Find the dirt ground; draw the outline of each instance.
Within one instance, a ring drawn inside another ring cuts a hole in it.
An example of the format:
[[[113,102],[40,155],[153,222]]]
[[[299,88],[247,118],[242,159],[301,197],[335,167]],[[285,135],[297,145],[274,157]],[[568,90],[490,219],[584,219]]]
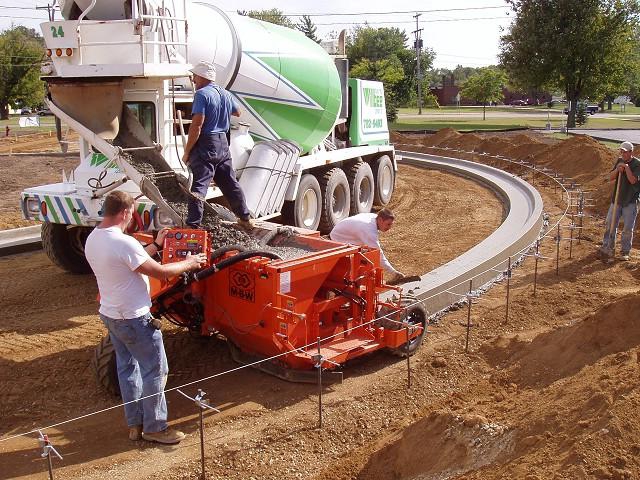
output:
[[[506,285],[497,285],[473,305],[469,353],[464,353],[467,307],[449,313],[431,326],[426,340],[411,361],[412,385],[407,390],[406,363],[382,351],[346,365],[344,382],[324,389],[324,428],[317,429],[317,392],[314,386],[287,383],[248,368],[183,389],[190,394],[202,387],[221,414],[205,414],[206,466],[210,478],[239,479],[504,479],[625,479],[640,478],[640,423],[636,414],[640,403],[638,365],[640,358],[640,331],[635,325],[640,301],[637,296],[640,269],[637,260],[604,264],[594,254],[603,229],[598,218],[587,217],[580,242],[562,243],[558,276],[555,269],[555,245],[552,239],[543,241],[535,297],[533,293],[534,261],[529,257],[511,279],[509,315],[506,319]],[[96,313],[96,287],[92,277],[69,275],[52,266],[42,252],[0,258],[0,442],[0,478],[44,478],[47,469],[34,434],[2,442],[9,436],[101,410],[110,410],[49,429],[48,434],[65,459],[53,461],[57,479],[196,479],[200,469],[197,413],[193,405],[175,392],[168,393],[171,422],[189,435],[178,447],[161,447],[127,440],[121,409],[108,409],[118,402],[98,387],[89,363],[95,346],[104,334]],[[381,240],[391,262],[408,274],[423,273],[453,258],[485,238],[502,220],[502,206],[491,192],[465,179],[438,172],[402,166],[392,206],[399,220]],[[442,154],[440,147],[498,154],[535,163],[571,176],[594,194],[594,212],[602,214],[610,193],[604,177],[616,155],[596,142],[582,138],[556,142],[534,134],[462,135],[448,129],[433,136],[395,136],[396,148]],[[169,388],[235,367],[224,344],[214,339],[190,338],[186,333],[168,329],[164,333],[171,370]],[[49,159],[52,178],[25,176],[16,169],[5,168],[6,161],[29,173],[42,167],[42,156],[0,157],[2,172],[0,198],[0,226],[12,227],[5,215],[17,214],[17,199],[5,191],[59,179],[61,159]],[[560,194],[529,175],[527,179],[538,184],[552,225],[566,206]],[[461,157],[487,162],[485,155],[455,153]],[[490,162],[520,174],[525,170],[497,161]]]

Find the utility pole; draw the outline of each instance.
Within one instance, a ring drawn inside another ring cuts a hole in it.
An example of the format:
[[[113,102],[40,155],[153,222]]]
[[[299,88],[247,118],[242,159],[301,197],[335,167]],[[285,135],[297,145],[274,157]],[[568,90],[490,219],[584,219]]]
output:
[[[418,114],[421,115],[422,113],[422,86],[421,57],[421,52],[422,44],[421,33],[423,29],[419,29],[419,18],[422,14],[417,13],[412,17],[416,19],[416,30],[412,32],[415,36],[414,47],[416,51],[417,65],[416,69],[417,87],[417,92]]]
[[[48,11],[49,21],[54,21],[55,19],[55,9],[57,1],[58,0],[53,0],[52,4],[48,4],[45,6],[36,6],[35,9],[38,10],[44,10],[46,9]]]

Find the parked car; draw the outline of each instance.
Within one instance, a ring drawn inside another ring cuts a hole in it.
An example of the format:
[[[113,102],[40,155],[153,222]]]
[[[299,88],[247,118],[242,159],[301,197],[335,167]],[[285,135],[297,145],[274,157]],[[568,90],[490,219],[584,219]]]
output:
[[[600,108],[599,105],[595,104],[585,104],[585,109],[587,113],[587,114],[592,115],[599,112]],[[569,108],[568,106],[564,108],[563,112],[564,114],[568,114],[569,112]]]
[[[515,106],[524,106],[528,105],[527,101],[526,100],[518,99],[516,100],[512,100],[510,103],[510,105]]]
[[[20,112],[21,115],[28,115],[32,113],[32,110],[28,107],[23,107]]]
[[[42,108],[37,111],[37,113],[40,117],[41,116],[53,115],[50,109],[48,108]]]

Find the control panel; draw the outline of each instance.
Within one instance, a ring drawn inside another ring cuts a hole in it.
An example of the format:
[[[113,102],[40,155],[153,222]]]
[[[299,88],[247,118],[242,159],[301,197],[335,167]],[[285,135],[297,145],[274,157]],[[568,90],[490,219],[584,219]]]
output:
[[[164,246],[162,254],[162,263],[164,264],[184,260],[188,254],[209,253],[209,247],[208,234],[206,230],[186,229],[172,229],[166,236],[164,242]]]

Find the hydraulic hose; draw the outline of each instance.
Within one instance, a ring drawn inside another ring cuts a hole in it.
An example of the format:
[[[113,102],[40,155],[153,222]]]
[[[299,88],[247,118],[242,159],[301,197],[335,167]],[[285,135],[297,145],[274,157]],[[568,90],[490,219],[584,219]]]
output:
[[[217,264],[213,265],[192,275],[195,281],[201,281],[216,273],[237,263],[243,260],[254,257],[265,257],[277,260],[283,259],[278,255],[271,252],[253,250],[242,252],[230,258],[224,260]]]
[[[243,252],[247,251],[246,247],[242,245],[227,245],[218,248],[211,253],[210,257],[210,261],[212,262],[219,257],[226,253],[230,251],[234,251]]]

